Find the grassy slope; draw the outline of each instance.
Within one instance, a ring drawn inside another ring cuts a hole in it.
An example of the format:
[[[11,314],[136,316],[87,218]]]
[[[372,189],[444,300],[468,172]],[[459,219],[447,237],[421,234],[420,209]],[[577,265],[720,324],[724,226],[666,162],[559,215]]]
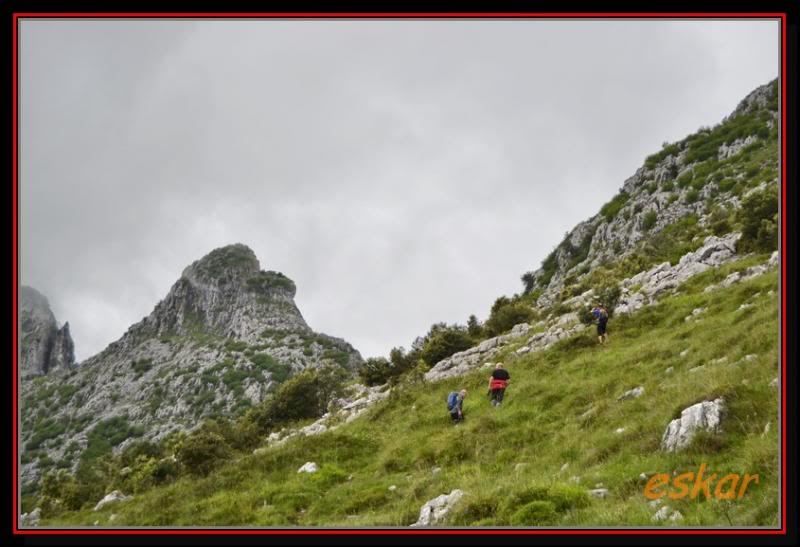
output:
[[[246,455],[203,479],[184,479],[146,492],[125,504],[63,514],[42,524],[108,525],[111,513],[117,513],[112,525],[406,526],[415,521],[423,502],[458,487],[468,493],[451,523],[458,525],[549,525],[562,526],[653,525],[639,473],[696,471],[702,461],[715,472],[760,473],[760,484],[752,485],[743,499],[731,502],[682,500],[668,503],[686,516],[681,525],[776,525],[778,521],[778,391],[767,384],[778,374],[778,277],[775,271],[729,288],[703,294],[702,288],[733,271],[766,259],[753,257],[695,277],[677,294],[632,316],[611,319],[609,346],[596,347],[592,331],[561,342],[547,351],[514,358],[514,344],[502,356],[514,379],[502,408],[492,409],[485,397],[487,371],[437,384],[405,385],[359,420],[320,436],[294,440],[261,456]],[[673,455],[660,452],[659,443],[667,423],[689,404],[723,395],[729,404],[721,436],[700,438],[689,449]],[[466,423],[453,427],[444,409],[446,392],[463,385],[472,391],[465,404]],[[599,483],[611,490],[610,499],[586,498],[583,492]],[[615,400],[621,393],[640,384],[647,390],[641,398],[622,402]],[[316,461],[323,468],[315,475],[295,473],[305,461]],[[514,514],[530,499],[545,500],[526,514]],[[709,309],[694,323],[683,318],[702,305]],[[736,363],[746,354],[758,355],[753,361]],[[744,301],[756,304],[745,312],[738,309]],[[687,370],[702,363],[706,367],[693,373]],[[581,476],[579,487],[570,481],[572,476]],[[725,363],[708,363],[725,356]],[[593,406],[593,415],[580,417]]]

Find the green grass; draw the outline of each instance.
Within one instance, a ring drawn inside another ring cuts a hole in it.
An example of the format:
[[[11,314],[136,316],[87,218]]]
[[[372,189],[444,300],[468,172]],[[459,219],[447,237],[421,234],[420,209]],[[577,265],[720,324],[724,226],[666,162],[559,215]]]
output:
[[[487,404],[485,371],[424,387],[400,384],[390,396],[356,421],[319,436],[296,438],[261,455],[241,454],[206,478],[184,478],[137,495],[131,502],[102,509],[67,512],[42,522],[46,525],[108,524],[109,515],[116,513],[115,525],[157,526],[222,525],[261,526],[407,526],[415,521],[423,502],[459,487],[466,495],[451,517],[451,524],[470,526],[668,526],[672,523],[653,523],[639,474],[695,471],[703,461],[716,473],[759,473],[760,479],[742,499],[729,502],[699,499],[666,502],[684,515],[683,526],[778,525],[778,392],[767,384],[778,374],[778,300],[767,292],[778,288],[776,272],[721,290],[703,294],[703,287],[764,257],[755,257],[698,275],[678,293],[634,315],[614,317],[609,324],[609,345],[597,347],[591,331],[560,342],[547,351],[515,357],[510,346],[495,359],[504,361],[513,378],[502,407],[496,409]],[[720,395],[726,398],[728,409],[720,436],[700,436],[688,449],[671,455],[658,450],[666,424],[688,405]],[[447,392],[464,386],[471,392],[465,402],[466,422],[453,427],[444,408]],[[617,402],[620,393],[640,385],[646,389],[642,398]],[[611,493],[607,499],[587,498],[586,491],[601,482]],[[322,466],[318,475],[295,473],[308,460]],[[698,306],[708,308],[692,322],[683,321]],[[738,310],[744,301],[755,305],[745,311]],[[739,360],[750,353],[757,357],[744,363]],[[701,365],[706,367],[690,374],[688,369]]]

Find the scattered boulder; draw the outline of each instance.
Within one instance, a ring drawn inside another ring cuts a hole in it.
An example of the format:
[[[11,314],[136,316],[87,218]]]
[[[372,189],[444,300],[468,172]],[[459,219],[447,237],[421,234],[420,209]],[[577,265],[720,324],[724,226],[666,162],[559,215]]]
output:
[[[114,490],[99,501],[94,507],[94,511],[98,511],[108,504],[115,502],[124,502],[133,499],[133,496],[127,495],[122,494],[119,490]]]
[[[590,496],[601,499],[607,498],[609,495],[609,490],[606,488],[594,488],[596,489],[587,490],[587,494]]]
[[[432,475],[434,475],[438,474],[442,471],[441,467],[434,467],[431,471]]]
[[[618,401],[622,401],[634,398],[637,398],[644,394],[644,386],[639,386],[627,391],[621,395],[617,399]]]
[[[523,346],[516,350],[516,354],[521,355],[527,353],[529,353],[531,350],[532,349],[528,346]]]
[[[397,490],[397,486],[393,484],[388,487],[388,490],[393,492]]]
[[[456,489],[448,494],[443,494],[425,503],[422,507],[418,519],[411,527],[430,526],[440,524],[443,522],[454,506],[464,495],[463,491]]]
[[[307,462],[298,469],[297,473],[316,473],[319,469],[318,465],[314,462]]]
[[[527,333],[531,326],[527,323],[516,324],[511,330],[509,334],[513,337],[517,337],[521,336],[526,333]]]
[[[620,427],[615,430],[615,434],[621,434],[625,432],[626,430],[626,428],[624,427]]]
[[[681,417],[671,421],[668,425],[662,437],[661,446],[664,451],[673,451],[681,449],[687,446],[698,431],[703,430],[715,433],[719,432],[720,424],[724,408],[724,401],[721,397],[712,401],[704,401],[688,407],[681,412]]]
[[[777,376],[770,381],[769,386],[770,387],[777,389],[779,385],[779,381]]]
[[[669,506],[665,505],[660,509],[653,515],[652,520],[656,522],[667,520],[673,521],[683,520],[683,515],[677,510],[673,511]]]
[[[20,517],[20,527],[33,527],[38,526],[41,518],[41,510],[38,506],[29,513],[23,513]]]

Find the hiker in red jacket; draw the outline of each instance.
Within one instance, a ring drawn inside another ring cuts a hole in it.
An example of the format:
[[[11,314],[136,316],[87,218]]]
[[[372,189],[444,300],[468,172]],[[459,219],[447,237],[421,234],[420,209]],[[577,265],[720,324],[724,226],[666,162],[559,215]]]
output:
[[[495,407],[501,404],[504,394],[510,380],[510,375],[507,370],[504,369],[502,363],[497,363],[493,372],[489,379],[490,402]]]

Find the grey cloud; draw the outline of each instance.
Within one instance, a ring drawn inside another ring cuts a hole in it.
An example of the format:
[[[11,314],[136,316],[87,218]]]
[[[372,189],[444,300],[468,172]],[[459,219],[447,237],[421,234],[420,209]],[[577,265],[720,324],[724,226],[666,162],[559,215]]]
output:
[[[47,293],[59,321],[70,320],[79,359],[98,351],[151,310],[188,263],[219,245],[240,241],[252,246],[264,268],[281,270],[297,282],[299,307],[313,328],[346,338],[367,355],[386,353],[393,345],[406,345],[435,321],[464,321],[471,312],[484,317],[494,297],[519,291],[519,274],[534,267],[575,223],[595,213],[659,145],[721,120],[749,90],[777,76],[777,23],[676,21],[115,21],[39,21],[22,23],[22,211],[22,281]]]

